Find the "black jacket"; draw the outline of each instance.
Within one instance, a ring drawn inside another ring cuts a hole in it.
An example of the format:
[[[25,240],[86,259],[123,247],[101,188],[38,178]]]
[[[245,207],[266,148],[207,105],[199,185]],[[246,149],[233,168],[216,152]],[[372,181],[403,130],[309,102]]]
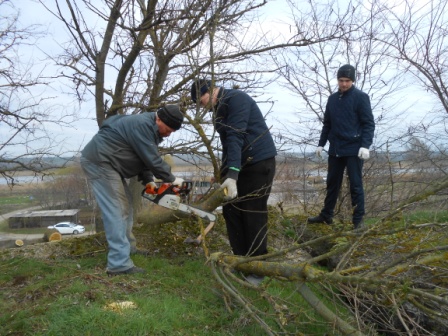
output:
[[[357,156],[360,148],[363,147],[368,149],[372,143],[375,129],[375,125],[370,102],[368,95],[360,90],[352,86],[347,92],[343,93],[338,92],[331,95],[328,100],[324,115],[323,126],[318,146],[324,147],[328,139],[330,143],[328,154],[336,156]]]
[[[216,109],[216,115],[214,119],[215,129],[219,133],[222,145],[223,157],[223,165],[222,170],[223,174],[236,179],[238,175],[237,171],[232,170],[226,171],[230,167],[241,169],[248,165],[270,158],[275,157],[277,153],[274,142],[263,116],[255,101],[247,94],[240,90],[220,88],[218,95],[218,101]]]

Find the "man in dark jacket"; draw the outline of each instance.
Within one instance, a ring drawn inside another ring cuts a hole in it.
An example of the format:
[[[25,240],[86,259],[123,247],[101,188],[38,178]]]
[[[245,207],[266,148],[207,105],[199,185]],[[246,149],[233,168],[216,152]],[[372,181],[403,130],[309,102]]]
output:
[[[212,87],[211,81],[200,79],[193,83],[191,89],[191,99],[205,107],[210,107],[214,113],[213,119],[215,128],[219,134],[222,145],[222,160],[221,175],[225,179],[220,187],[227,188],[227,200],[238,198],[232,202],[223,205],[223,215],[226,221],[227,230],[231,246],[234,254],[244,256],[255,256],[267,254],[267,221],[268,217],[267,204],[275,173],[275,157],[277,153],[274,142],[263,116],[255,101],[245,92],[234,89],[225,89],[221,87]],[[247,276],[248,281],[258,283],[256,275]]]
[[[355,68],[348,64],[339,68],[337,74],[339,91],[329,97],[324,114],[323,126],[316,153],[319,158],[328,139],[330,143],[328,155],[327,191],[324,206],[319,215],[315,217],[308,218],[308,223],[323,223],[332,224],[333,220],[334,210],[342,183],[345,167],[347,169],[350,185],[351,203],[354,208],[352,219],[355,229],[359,227],[365,213],[362,174],[363,160],[369,159],[369,149],[373,140],[375,125],[369,98],[367,94],[356,88],[353,84],[356,78]]]
[[[130,257],[130,253],[136,252],[136,241],[132,232],[133,220],[133,208],[132,195],[125,179],[138,176],[144,185],[149,184],[155,187],[154,176],[165,182],[181,185],[183,180],[174,176],[171,172],[170,166],[162,160],[157,147],[163,139],[180,128],[183,121],[183,115],[177,105],[168,105],[161,108],[156,112],[131,115],[116,115],[106,119],[98,132],[82,151],[81,162],[82,167],[88,179],[100,209],[109,249],[108,253],[107,270],[108,275],[141,273],[145,270],[135,267]]]

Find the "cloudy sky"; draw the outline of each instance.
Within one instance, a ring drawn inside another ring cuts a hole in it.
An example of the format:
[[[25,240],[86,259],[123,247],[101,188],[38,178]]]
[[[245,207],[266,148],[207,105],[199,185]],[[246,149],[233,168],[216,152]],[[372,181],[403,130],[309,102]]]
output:
[[[48,90],[47,95],[55,98],[48,103],[58,106],[53,113],[68,114],[75,112],[77,116],[69,127],[48,124],[47,128],[54,138],[60,141],[64,140],[64,149],[76,151],[84,146],[98,130],[96,121],[91,117],[95,115],[94,103],[92,100],[81,105],[75,103],[67,104],[71,99],[60,92],[67,92],[70,87],[65,87],[63,82],[53,81],[52,86],[53,90]],[[15,6],[20,9],[20,21],[25,25],[38,24],[45,28],[47,35],[39,40],[38,48],[26,49],[23,55],[42,63],[45,58],[44,53],[51,53],[59,49],[58,42],[67,40],[65,27],[38,3],[32,0],[20,0],[15,2]],[[265,97],[259,97],[260,102],[266,98],[275,100],[275,118],[273,113],[267,115],[268,123],[277,128],[282,126],[277,125],[277,120],[287,121],[295,119],[290,103],[280,87],[274,84],[264,90]],[[260,19],[264,31],[270,34],[280,34],[289,32],[289,27],[280,23],[286,15],[285,10],[287,6],[278,6],[284,1],[278,0],[269,2],[264,8]],[[260,103],[260,108],[266,114],[272,105]],[[48,64],[47,69],[48,73],[54,72],[55,68]]]
[[[74,122],[68,127],[48,125],[49,130],[54,138],[60,141],[64,140],[64,150],[77,151],[83,147],[98,130],[96,121],[91,117],[95,115],[94,103],[92,100],[80,106],[76,104],[67,105],[68,97],[59,92],[69,91],[69,87],[64,87],[63,83],[54,81],[53,86],[54,92],[49,91],[48,95],[57,97],[52,103],[58,102],[59,106],[55,109],[54,113],[63,115],[65,113],[70,115],[73,111],[77,116]],[[39,24],[44,26],[48,33],[47,37],[39,41],[39,49],[34,49],[25,56],[44,61],[43,51],[50,53],[58,49],[58,41],[66,40],[65,29],[60,22],[33,0],[20,0],[15,2],[16,6],[20,8],[21,14],[20,20],[27,24]],[[267,123],[277,131],[281,131],[282,123],[290,125],[295,122],[299,122],[300,118],[296,113],[298,100],[279,86],[274,84],[264,90],[265,96],[258,99],[271,98],[276,102],[273,113],[267,115]],[[263,7],[261,28],[266,32],[273,34],[289,34],[289,26],[281,23],[289,17],[288,8],[282,0],[270,1]],[[265,114],[271,106],[267,104],[259,104]],[[50,64],[48,71],[55,71]],[[422,117],[417,114],[413,118]],[[336,86],[336,79],[333,84]]]

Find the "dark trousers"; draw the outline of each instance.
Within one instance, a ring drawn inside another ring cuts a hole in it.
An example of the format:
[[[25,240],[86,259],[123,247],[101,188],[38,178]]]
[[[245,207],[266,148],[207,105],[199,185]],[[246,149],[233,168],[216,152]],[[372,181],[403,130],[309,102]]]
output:
[[[363,161],[356,156],[342,157],[338,157],[330,155],[328,158],[327,191],[324,204],[324,207],[321,212],[321,216],[327,219],[334,217],[334,210],[343,180],[345,168],[347,168],[347,172],[349,179],[350,185],[351,203],[354,208],[352,221],[355,226],[361,222],[365,213],[364,198],[364,192],[362,178],[362,173]]]
[[[267,253],[267,231],[268,215],[267,204],[271,189],[275,173],[275,158],[264,160],[245,167],[240,171],[237,183],[238,198],[223,206],[223,215],[226,221],[227,231],[231,247],[235,255],[246,256],[253,256],[262,255]]]

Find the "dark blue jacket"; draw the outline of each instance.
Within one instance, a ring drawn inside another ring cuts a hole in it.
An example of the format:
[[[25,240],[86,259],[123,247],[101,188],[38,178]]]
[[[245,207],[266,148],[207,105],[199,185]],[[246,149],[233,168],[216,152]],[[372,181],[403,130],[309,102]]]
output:
[[[343,93],[338,92],[331,95],[328,99],[324,115],[323,126],[318,146],[324,147],[328,139],[330,143],[328,154],[336,156],[357,156],[360,148],[363,147],[368,149],[372,143],[375,129],[375,125],[370,102],[368,95],[360,90],[352,86],[347,92]]]
[[[214,121],[216,131],[219,133],[222,145],[223,157],[223,165],[222,170],[228,177],[237,178],[238,174],[231,170],[227,173],[227,168],[232,167],[240,169],[247,165],[271,158],[276,156],[277,152],[274,142],[263,116],[255,101],[247,94],[241,90],[219,88],[218,99],[216,114]]]

